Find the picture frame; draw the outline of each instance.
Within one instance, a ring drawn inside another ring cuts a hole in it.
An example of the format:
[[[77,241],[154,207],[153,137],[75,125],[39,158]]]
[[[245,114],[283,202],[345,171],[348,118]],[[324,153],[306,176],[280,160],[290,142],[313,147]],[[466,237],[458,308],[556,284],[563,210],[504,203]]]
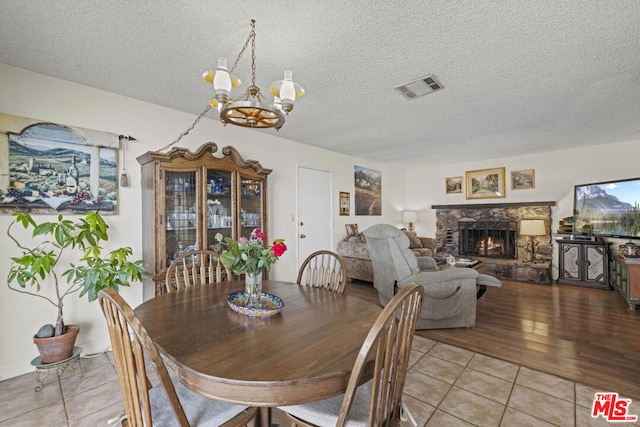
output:
[[[340,192],[339,195],[339,215],[342,216],[349,216],[350,214],[350,193],[348,192]]]
[[[348,238],[357,236],[359,234],[358,229],[358,225],[356,224],[346,224],[345,226]]]
[[[453,194],[462,193],[463,179],[461,175],[456,177],[451,177],[445,178],[445,190],[446,194]]]
[[[466,192],[466,199],[502,198],[506,197],[505,184],[505,167],[498,167],[500,168],[485,169],[469,171],[465,172]]]
[[[526,169],[524,170],[511,171],[511,190],[516,190],[535,189],[535,169]]]

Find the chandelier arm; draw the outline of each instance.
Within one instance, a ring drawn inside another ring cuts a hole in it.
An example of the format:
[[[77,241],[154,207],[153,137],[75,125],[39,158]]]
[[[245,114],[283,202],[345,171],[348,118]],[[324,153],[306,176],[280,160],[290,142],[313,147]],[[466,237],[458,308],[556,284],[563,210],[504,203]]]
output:
[[[163,151],[170,148],[177,143],[193,129],[212,107],[211,105],[207,105],[202,112],[187,129],[178,136],[174,141],[158,150],[159,151]]]

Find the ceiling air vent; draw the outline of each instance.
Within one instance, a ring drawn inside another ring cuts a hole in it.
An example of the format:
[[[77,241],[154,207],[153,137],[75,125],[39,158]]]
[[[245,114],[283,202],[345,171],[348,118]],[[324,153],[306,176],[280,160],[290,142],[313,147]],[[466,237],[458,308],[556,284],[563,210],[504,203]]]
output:
[[[443,88],[441,84],[435,80],[434,76],[430,74],[412,82],[396,87],[397,90],[408,99],[414,99],[426,95],[435,91]]]

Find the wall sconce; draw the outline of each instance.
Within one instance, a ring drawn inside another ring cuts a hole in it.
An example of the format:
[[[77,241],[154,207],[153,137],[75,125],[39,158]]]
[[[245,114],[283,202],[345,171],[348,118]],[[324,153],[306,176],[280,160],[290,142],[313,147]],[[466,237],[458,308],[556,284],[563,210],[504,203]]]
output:
[[[413,211],[403,211],[402,214],[402,222],[406,222],[408,225],[408,231],[413,232],[415,233],[414,224],[414,223],[418,221],[418,217],[417,212]]]
[[[529,236],[529,239],[524,248],[530,258],[523,261],[532,263],[543,262],[537,258],[538,248],[539,250],[539,244],[536,238],[538,236],[544,236],[548,233],[544,223],[544,220],[521,220],[520,225],[520,236]]]

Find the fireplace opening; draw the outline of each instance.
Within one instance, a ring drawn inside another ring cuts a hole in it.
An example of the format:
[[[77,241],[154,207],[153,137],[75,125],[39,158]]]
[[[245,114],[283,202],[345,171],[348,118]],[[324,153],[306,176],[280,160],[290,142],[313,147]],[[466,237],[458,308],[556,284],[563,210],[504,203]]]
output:
[[[468,256],[509,259],[517,259],[516,249],[517,229],[517,221],[477,221],[469,222],[461,221],[459,224],[459,254]]]

